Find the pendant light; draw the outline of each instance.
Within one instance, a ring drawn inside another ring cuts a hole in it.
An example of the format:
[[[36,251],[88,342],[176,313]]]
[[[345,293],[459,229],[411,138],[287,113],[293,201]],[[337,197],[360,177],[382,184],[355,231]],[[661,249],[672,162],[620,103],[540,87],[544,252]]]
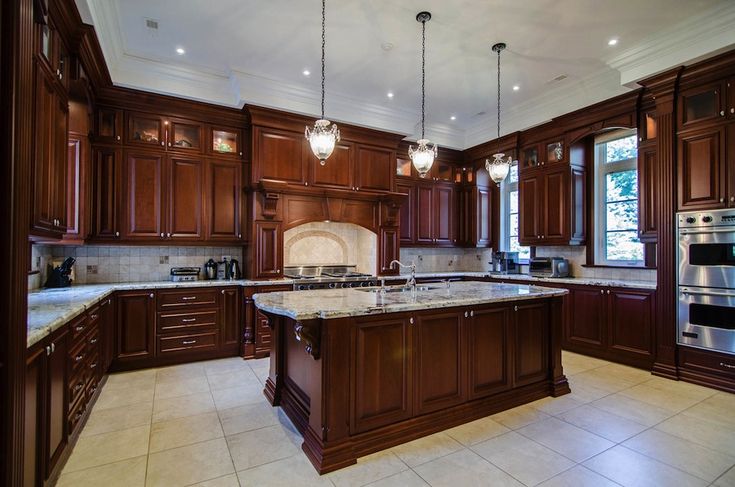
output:
[[[493,155],[493,160],[486,159],[485,164],[486,169],[493,181],[499,185],[508,175],[513,160],[509,155],[506,159],[504,153],[500,152],[500,124],[501,110],[500,99],[501,93],[500,78],[500,54],[506,47],[506,43],[498,43],[492,46],[492,51],[497,53],[497,130],[498,152]]]
[[[422,24],[422,56],[421,73],[422,77],[421,90],[421,137],[417,142],[418,146],[415,150],[413,146],[409,147],[408,153],[420,177],[424,178],[431,168],[437,153],[437,145],[431,145],[429,140],[425,138],[425,67],[426,37],[425,32],[426,24],[431,18],[430,12],[421,12],[416,16],[416,20]]]
[[[326,165],[326,160],[332,153],[337,143],[340,139],[340,133],[338,127],[325,118],[325,18],[325,0],[322,0],[322,33],[321,56],[321,118],[315,121],[313,128],[305,127],[305,137],[309,141],[311,149],[314,154],[319,160],[321,165]]]

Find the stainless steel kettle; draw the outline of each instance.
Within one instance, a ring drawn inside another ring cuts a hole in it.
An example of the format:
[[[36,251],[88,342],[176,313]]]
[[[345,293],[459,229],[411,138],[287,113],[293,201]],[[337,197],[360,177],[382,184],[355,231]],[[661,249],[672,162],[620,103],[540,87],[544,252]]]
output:
[[[216,279],[217,277],[218,264],[214,260],[210,258],[205,264],[205,275],[208,280]]]
[[[227,267],[226,272],[226,277],[230,279],[241,279],[242,276],[238,260],[232,259],[226,263]]]

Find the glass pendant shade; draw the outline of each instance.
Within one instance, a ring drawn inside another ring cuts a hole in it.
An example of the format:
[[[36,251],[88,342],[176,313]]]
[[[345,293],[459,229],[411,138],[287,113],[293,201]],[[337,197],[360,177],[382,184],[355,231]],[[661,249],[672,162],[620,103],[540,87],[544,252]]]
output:
[[[315,121],[314,127],[310,129],[307,125],[305,132],[305,138],[309,141],[311,149],[314,154],[319,160],[321,165],[326,165],[326,159],[330,157],[337,143],[340,139],[340,133],[336,124],[332,124],[329,120],[324,119],[320,119]]]
[[[513,161],[509,155],[506,159],[504,153],[497,153],[493,155],[494,160],[486,159],[485,163],[485,167],[491,178],[498,186],[506,178],[509,173],[510,167]]]
[[[420,139],[417,141],[418,146],[415,150],[413,146],[410,146],[408,152],[415,168],[419,174],[420,177],[425,177],[432,167],[437,153],[437,149],[436,145],[429,145],[430,141],[427,139]]]

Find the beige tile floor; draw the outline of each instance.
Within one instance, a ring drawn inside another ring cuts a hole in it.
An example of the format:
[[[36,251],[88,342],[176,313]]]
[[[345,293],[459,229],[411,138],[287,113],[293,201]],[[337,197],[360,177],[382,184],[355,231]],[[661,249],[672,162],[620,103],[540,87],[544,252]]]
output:
[[[279,408],[270,408],[261,392],[269,364],[266,360],[244,361],[236,358],[110,375],[57,485],[81,487],[190,486],[226,487],[237,486],[474,486],[717,486],[735,486],[735,396],[690,384],[653,377],[644,371],[566,352],[563,361],[573,393],[559,398],[547,398],[359,459],[357,465],[319,477],[300,450],[301,437]]]

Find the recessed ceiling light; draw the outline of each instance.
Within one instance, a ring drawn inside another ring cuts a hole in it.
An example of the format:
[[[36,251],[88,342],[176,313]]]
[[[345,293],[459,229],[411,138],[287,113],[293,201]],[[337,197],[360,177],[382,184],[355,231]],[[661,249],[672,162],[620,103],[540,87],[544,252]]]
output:
[[[394,44],[390,42],[385,42],[381,44],[381,48],[385,51],[389,51],[393,49],[394,48]]]
[[[613,46],[617,45],[618,41],[618,39],[617,38],[613,38],[609,40],[608,43],[609,46]]]
[[[177,49],[176,47],[176,53],[180,55],[183,55],[187,52],[182,47],[178,47]]]
[[[392,99],[394,97],[394,93],[392,92],[388,92],[387,95],[387,97]]]
[[[519,85],[515,85],[512,87],[513,91],[518,91],[520,90],[520,86]]]
[[[310,76],[311,73],[310,72],[308,69],[306,69],[301,73],[305,76]]]
[[[450,120],[454,121],[454,119],[455,121],[457,117],[453,115],[450,117]]]

